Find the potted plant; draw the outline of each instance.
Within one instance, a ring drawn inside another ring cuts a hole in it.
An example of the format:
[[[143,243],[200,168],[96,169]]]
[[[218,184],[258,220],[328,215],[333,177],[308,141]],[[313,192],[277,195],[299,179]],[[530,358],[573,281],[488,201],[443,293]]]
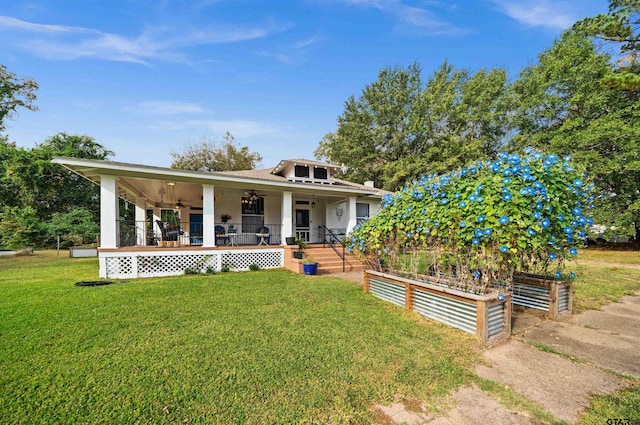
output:
[[[302,259],[303,257],[304,249],[305,249],[307,245],[305,240],[300,238],[296,239],[295,244],[299,246],[299,251],[294,251],[293,254],[294,258],[298,259]]]
[[[295,245],[296,243],[296,238],[292,236],[290,237],[286,237],[285,240],[287,245]]]
[[[314,259],[312,255],[306,255],[304,261],[303,268],[304,274],[309,275],[315,275],[317,274],[317,270],[318,264]]]
[[[221,216],[221,220],[224,224],[225,223],[232,218],[229,214],[222,214]]]

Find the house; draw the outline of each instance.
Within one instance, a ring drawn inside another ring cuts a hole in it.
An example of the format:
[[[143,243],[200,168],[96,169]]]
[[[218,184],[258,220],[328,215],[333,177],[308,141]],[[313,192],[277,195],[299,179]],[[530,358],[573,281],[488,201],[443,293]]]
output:
[[[286,238],[300,238],[313,245],[341,238],[351,231],[358,222],[378,212],[382,191],[374,187],[372,182],[358,184],[341,180],[342,167],[330,164],[302,159],[283,160],[273,169],[214,172],[199,172],[102,160],[56,157],[52,161],[100,185],[100,244],[99,248],[100,278],[165,276],[182,274],[188,268],[219,270],[226,266],[239,270],[248,269],[252,263],[262,268],[289,267],[288,262],[293,248],[286,245]],[[118,208],[123,199],[125,207],[135,209],[134,219],[124,220]]]

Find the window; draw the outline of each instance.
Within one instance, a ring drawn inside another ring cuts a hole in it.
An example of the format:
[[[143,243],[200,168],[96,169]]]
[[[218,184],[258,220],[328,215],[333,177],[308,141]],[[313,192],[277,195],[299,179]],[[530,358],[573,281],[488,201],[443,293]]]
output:
[[[295,168],[295,177],[303,177],[308,178],[309,176],[309,167],[307,166],[296,165]]]
[[[242,231],[246,233],[254,233],[264,225],[264,197],[242,197],[242,204],[241,208],[242,212]]]
[[[367,203],[356,203],[356,218],[357,224],[359,224],[363,222],[367,219],[369,218],[369,211],[370,205]]]
[[[321,179],[326,180],[327,178],[327,169],[325,168],[315,168],[314,171],[314,178],[317,179]]]

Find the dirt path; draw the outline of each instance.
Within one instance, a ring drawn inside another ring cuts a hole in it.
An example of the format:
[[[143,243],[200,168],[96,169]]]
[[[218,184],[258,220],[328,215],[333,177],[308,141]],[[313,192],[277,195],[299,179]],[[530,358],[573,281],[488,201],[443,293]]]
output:
[[[640,293],[634,296],[623,297],[621,302],[607,305],[600,311],[588,311],[562,322],[546,321],[538,314],[525,314],[515,322],[516,332],[511,340],[498,346],[487,349],[483,354],[489,365],[478,365],[475,370],[479,377],[499,383],[539,406],[555,418],[573,423],[589,405],[592,395],[611,393],[629,385],[629,381],[621,377],[620,373],[640,378]],[[447,414],[439,417],[427,412],[417,415],[407,415],[400,404],[384,412],[394,423],[449,425],[454,424],[467,424],[471,425],[493,423],[519,424],[540,423],[538,419],[532,418],[525,412],[516,412],[505,407],[492,395],[484,392],[474,386],[460,388],[450,397],[454,406]]]

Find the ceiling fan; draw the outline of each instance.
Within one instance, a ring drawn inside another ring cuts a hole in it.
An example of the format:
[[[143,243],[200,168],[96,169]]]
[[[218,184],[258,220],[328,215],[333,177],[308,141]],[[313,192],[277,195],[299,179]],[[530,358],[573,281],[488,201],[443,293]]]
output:
[[[249,191],[245,191],[244,194],[247,198],[248,196],[251,201],[255,201],[260,198],[265,196],[267,195],[262,194],[258,194],[255,190],[251,190]]]

